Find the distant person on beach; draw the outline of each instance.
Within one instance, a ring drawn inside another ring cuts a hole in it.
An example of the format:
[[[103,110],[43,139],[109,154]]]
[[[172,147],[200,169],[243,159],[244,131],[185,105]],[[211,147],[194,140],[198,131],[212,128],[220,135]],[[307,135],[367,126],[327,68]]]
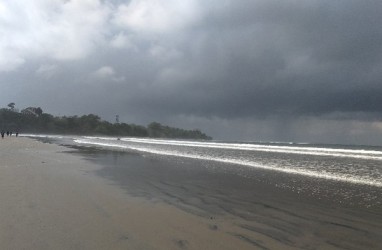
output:
[[[18,137],[19,133],[20,132],[16,131],[16,137]]]
[[[7,136],[9,136],[9,131],[6,132]]]
[[[2,139],[4,139],[4,135],[5,133],[2,129],[1,134]]]

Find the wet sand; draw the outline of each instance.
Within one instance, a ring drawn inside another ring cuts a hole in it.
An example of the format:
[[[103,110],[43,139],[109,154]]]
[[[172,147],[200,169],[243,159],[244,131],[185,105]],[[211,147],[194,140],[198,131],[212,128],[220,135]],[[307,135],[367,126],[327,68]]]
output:
[[[382,244],[382,210],[377,206],[369,208],[361,206],[341,205],[328,199],[324,201],[278,188],[248,176],[245,170],[239,175],[205,162],[153,157],[127,153],[105,151],[93,149],[80,150],[39,142],[31,139],[11,137],[0,140],[0,249],[379,249]],[[261,176],[260,172],[250,172],[256,176]]]
[[[382,245],[382,190],[374,187],[354,185],[304,177],[231,165],[224,165],[214,162],[172,157],[164,157],[147,154],[143,155],[112,151],[104,151],[90,148],[79,152],[89,160],[103,166],[97,173],[125,189],[128,194],[155,202],[169,204],[186,212],[208,220],[209,228],[214,232],[220,232],[252,245],[252,249],[380,249]],[[294,190],[277,187],[278,182],[290,185],[307,187]],[[368,197],[358,197],[360,193],[369,193]]]

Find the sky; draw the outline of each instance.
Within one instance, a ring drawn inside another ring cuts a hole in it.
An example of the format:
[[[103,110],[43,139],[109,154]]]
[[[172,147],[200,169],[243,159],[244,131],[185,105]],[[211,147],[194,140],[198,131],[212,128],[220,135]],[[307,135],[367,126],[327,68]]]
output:
[[[121,122],[145,125],[153,121],[168,125],[190,129],[197,128],[219,140],[272,141],[382,145],[382,1],[361,0],[210,0],[104,0],[0,0],[0,106],[5,108],[10,101],[16,103],[16,108],[41,107],[47,114],[72,116],[92,113],[112,122],[118,114]]]

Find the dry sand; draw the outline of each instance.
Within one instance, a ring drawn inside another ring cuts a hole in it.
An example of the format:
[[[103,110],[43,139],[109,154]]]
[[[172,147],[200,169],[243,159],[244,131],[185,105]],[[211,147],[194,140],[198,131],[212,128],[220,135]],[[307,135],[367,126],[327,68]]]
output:
[[[228,220],[211,222],[212,220],[194,215],[170,205],[129,196],[125,191],[106,179],[99,177],[93,173],[99,166],[92,164],[76,155],[63,153],[69,149],[57,145],[47,144],[26,138],[11,137],[0,140],[0,249],[254,249],[254,245],[235,236],[233,230],[237,230],[233,221]],[[276,249],[282,246],[274,242],[272,248]],[[215,224],[219,224],[219,230],[216,230]]]

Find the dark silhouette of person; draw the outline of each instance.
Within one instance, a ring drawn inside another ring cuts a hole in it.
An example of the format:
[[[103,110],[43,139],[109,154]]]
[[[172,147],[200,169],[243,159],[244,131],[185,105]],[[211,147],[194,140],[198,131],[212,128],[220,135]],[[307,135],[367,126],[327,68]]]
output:
[[[4,139],[4,135],[5,133],[3,129],[1,132],[1,136],[3,140]]]
[[[7,136],[9,136],[9,131],[6,132]]]

